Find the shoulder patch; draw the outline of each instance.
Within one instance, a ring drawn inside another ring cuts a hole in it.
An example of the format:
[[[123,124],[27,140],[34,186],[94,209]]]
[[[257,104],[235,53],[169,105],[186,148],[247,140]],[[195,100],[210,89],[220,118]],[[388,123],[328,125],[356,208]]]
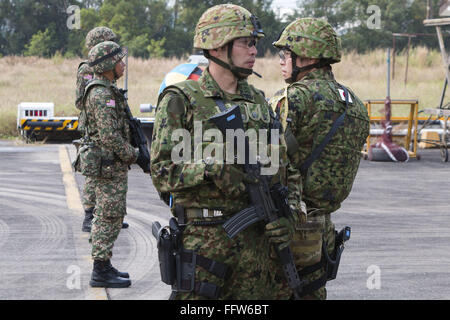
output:
[[[170,97],[167,108],[168,112],[174,114],[184,114],[185,110],[185,108],[183,98],[177,95],[174,95]]]
[[[345,94],[344,90],[339,88],[338,90],[340,97],[340,98],[344,103],[346,100]],[[352,96],[350,92],[348,92],[348,99],[349,103],[353,103],[353,101]]]

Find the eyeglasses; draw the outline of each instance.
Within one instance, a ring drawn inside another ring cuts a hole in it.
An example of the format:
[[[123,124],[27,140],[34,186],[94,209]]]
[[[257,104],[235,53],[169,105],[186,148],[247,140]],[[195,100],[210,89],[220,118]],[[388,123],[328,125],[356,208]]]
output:
[[[284,61],[287,59],[291,58],[291,52],[289,50],[283,49],[278,52],[278,54],[281,60]]]
[[[255,47],[258,41],[258,38],[254,37],[242,37],[244,38],[240,38],[236,39],[234,43],[237,44],[242,47],[252,48],[254,45]]]

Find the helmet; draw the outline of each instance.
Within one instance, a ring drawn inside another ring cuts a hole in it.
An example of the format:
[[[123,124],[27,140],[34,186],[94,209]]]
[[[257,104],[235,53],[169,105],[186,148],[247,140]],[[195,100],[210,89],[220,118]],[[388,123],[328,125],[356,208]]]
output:
[[[274,46],[281,49],[288,49],[293,52],[299,57],[317,59],[325,59],[332,63],[340,62],[342,49],[341,44],[341,40],[328,22],[322,19],[312,18],[300,18],[291,23],[285,28],[277,41],[273,43]]]
[[[86,48],[89,50],[93,48],[93,47],[101,42],[106,41],[115,41],[117,37],[116,36],[116,35],[111,29],[107,27],[101,26],[102,27],[97,27],[89,31],[86,37],[85,44]]]
[[[94,72],[100,74],[106,71],[113,70],[115,67],[116,63],[120,61],[127,53],[126,48],[120,47],[117,43],[110,41],[105,41],[96,45],[89,51],[88,58],[89,67],[93,67]]]
[[[231,4],[220,4],[212,7],[205,11],[200,18],[195,29],[194,44],[194,48],[208,50],[220,48],[229,42],[240,37],[244,37],[255,36],[259,38],[264,37],[264,33],[257,18],[246,9],[237,5]]]
[[[253,73],[258,74],[251,69],[235,66],[232,60],[231,55],[234,40],[241,37],[256,37],[260,38],[264,37],[264,33],[256,16],[252,15],[249,11],[242,7],[232,4],[221,4],[210,8],[203,13],[198,22],[195,30],[194,43],[194,48],[203,49],[205,57],[220,65],[225,68],[230,70],[239,79],[243,79]],[[210,55],[208,50],[217,49],[227,44],[231,44],[228,47],[228,63]]]

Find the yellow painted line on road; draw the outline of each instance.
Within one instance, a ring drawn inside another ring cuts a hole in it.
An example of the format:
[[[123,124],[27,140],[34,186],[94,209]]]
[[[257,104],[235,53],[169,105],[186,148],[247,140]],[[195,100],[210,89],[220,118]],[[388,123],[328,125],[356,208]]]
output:
[[[63,182],[65,187],[66,195],[66,200],[68,208],[78,214],[82,214],[84,211],[80,198],[80,196],[73,172],[67,148],[64,146],[59,146],[59,155],[61,170],[63,174]]]
[[[66,146],[59,146],[59,155],[61,170],[63,174],[63,181],[65,188],[67,207],[74,213],[78,215],[84,215],[84,210],[81,201],[80,193],[79,193],[75,177],[73,173],[68,150]],[[88,300],[109,300],[105,288],[94,288],[89,286],[85,293],[85,298]],[[82,256],[83,260],[89,260],[91,266],[92,264],[92,260],[90,256]],[[81,238],[86,238],[87,234],[83,234]]]

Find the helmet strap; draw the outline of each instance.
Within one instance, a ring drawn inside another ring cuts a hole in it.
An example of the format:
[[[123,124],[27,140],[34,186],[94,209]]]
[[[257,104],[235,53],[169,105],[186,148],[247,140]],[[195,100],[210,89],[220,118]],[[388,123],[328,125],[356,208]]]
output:
[[[112,69],[114,76],[115,80],[118,80],[119,78],[117,72],[116,74],[115,66],[114,69]]]
[[[215,57],[211,56],[208,50],[203,50],[204,52],[204,56],[219,65],[226,69],[230,70],[237,79],[240,80],[246,79],[247,77],[253,73],[260,77],[262,77],[260,75],[255,72],[251,69],[244,68],[235,66],[233,62],[231,57],[234,41],[232,41],[228,43],[227,53],[228,63],[225,62]]]
[[[302,67],[297,67],[296,62],[298,56],[292,51],[291,50],[292,64],[292,68],[291,77],[285,80],[285,82],[290,84],[296,82],[299,74],[313,69],[315,68],[319,69],[324,67],[326,66],[330,66],[331,62],[330,59],[323,59],[319,60],[319,62]]]

